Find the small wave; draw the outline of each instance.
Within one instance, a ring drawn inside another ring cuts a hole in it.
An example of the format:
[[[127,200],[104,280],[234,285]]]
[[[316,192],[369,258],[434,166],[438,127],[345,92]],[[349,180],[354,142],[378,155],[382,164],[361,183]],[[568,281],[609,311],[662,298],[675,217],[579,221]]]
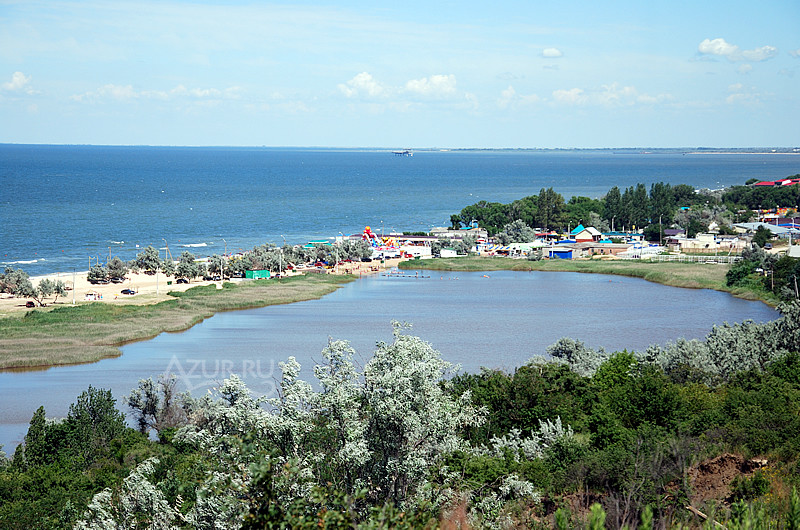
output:
[[[6,262],[2,262],[3,265],[25,264],[31,264],[36,263],[40,261],[44,261],[44,259],[40,260],[36,259],[32,260],[22,260]]]
[[[122,241],[119,241],[109,240],[109,243],[114,244],[123,244],[126,242]]]
[[[206,247],[208,246],[207,243],[195,243],[193,244],[183,244],[179,246],[186,248],[202,247]]]

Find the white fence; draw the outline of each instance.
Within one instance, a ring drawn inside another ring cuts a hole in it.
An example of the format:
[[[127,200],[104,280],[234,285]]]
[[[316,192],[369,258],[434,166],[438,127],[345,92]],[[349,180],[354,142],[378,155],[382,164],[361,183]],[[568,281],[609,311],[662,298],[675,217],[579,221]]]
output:
[[[725,255],[721,256],[707,255],[681,255],[660,254],[643,258],[651,261],[668,262],[696,262],[703,263],[726,264],[731,264],[741,260],[741,256],[729,256]]]

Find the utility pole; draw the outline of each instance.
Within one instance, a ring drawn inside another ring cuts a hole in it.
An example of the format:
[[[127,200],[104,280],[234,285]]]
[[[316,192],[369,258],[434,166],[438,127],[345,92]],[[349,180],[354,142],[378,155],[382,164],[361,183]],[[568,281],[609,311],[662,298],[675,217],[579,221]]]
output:
[[[283,240],[283,245],[280,250],[279,261],[279,274],[282,275],[282,261],[284,249],[285,245],[286,247],[286,242],[285,235],[281,235],[281,236]]]

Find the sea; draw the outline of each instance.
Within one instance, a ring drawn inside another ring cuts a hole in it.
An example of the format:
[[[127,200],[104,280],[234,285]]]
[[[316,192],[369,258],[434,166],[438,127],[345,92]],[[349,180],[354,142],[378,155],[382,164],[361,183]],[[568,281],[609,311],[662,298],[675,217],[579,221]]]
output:
[[[450,215],[480,200],[506,203],[550,187],[565,196],[601,197],[609,188],[664,182],[716,189],[743,183],[749,178],[774,179],[800,173],[800,157],[788,154],[723,154],[622,150],[538,151],[414,151],[414,156],[394,156],[390,150],[340,149],[214,148],[0,145],[0,263],[35,275],[86,270],[94,262],[116,256],[129,260],[149,244],[174,257],[187,250],[199,257],[245,250],[264,243],[302,243],[360,232],[369,225],[374,232],[420,231],[449,224]],[[218,314],[182,333],[164,333],[151,340],[124,345],[121,356],[90,364],[24,371],[0,371],[0,447],[10,454],[22,440],[33,412],[42,404],[49,418],[66,416],[69,406],[88,385],[111,389],[119,405],[141,379],[171,373],[179,378],[179,389],[201,395],[235,372],[258,394],[274,396],[280,363],[292,355],[302,363],[302,378],[313,381],[313,368],[329,338],[350,340],[357,352],[356,362],[364,366],[378,342],[392,340],[392,321],[408,322],[411,331],[440,351],[444,359],[471,373],[486,367],[512,371],[565,335],[595,348],[640,350],[682,338],[703,338],[715,325],[751,319],[760,322],[776,319],[778,312],[762,303],[742,300],[720,292],[671,288],[634,278],[566,273],[500,271],[488,273],[418,271],[413,275],[374,275],[354,282],[319,300]]]
[[[260,244],[298,244],[361,232],[369,225],[373,232],[427,231],[436,226],[448,226],[451,215],[480,200],[507,203],[551,187],[564,196],[602,197],[610,188],[662,182],[714,189],[745,183],[748,178],[774,179],[800,173],[800,156],[789,154],[719,154],[678,151],[592,150],[418,150],[411,156],[395,156],[390,149],[354,149],[24,145],[0,144],[0,265],[21,268],[31,275],[89,270],[91,264],[116,256],[128,261],[150,244],[176,259],[185,250],[199,257],[248,250]]]

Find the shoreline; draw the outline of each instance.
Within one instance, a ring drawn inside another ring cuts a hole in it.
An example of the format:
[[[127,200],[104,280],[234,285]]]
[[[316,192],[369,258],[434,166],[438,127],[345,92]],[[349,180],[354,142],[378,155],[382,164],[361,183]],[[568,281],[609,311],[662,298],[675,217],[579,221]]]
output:
[[[182,332],[219,312],[256,308],[320,298],[367,273],[374,274],[396,267],[402,269],[485,271],[499,270],[524,271],[577,272],[635,277],[673,287],[711,289],[752,301],[760,301],[770,306],[776,305],[752,292],[734,291],[725,287],[724,280],[728,267],[680,263],[635,263],[619,260],[545,260],[537,262],[506,258],[484,257],[464,257],[432,260],[389,260],[380,267],[369,266],[358,275],[343,272],[326,274],[297,274],[280,279],[232,282],[219,286],[212,282],[173,285],[183,288],[166,290],[157,297],[154,292],[136,295],[128,299],[105,299],[99,303],[83,302],[74,306],[66,301],[42,309],[19,311],[13,316],[0,319],[0,371],[15,371],[44,370],[52,367],[88,363],[121,355],[120,347],[130,343],[150,339],[164,332]],[[112,284],[104,287],[119,291],[125,284]],[[147,289],[154,289],[155,279]]]
[[[480,256],[482,257],[463,257],[405,262],[398,267],[402,269],[416,269],[462,271],[480,271],[503,270],[518,271],[571,272],[615,275],[638,278],[672,287],[694,289],[709,289],[725,293],[745,300],[761,302],[773,308],[777,306],[777,300],[765,297],[759,292],[741,289],[730,289],[725,283],[725,275],[729,267],[724,265],[713,265],[698,263],[658,262],[643,262],[630,260],[604,259],[551,260],[531,261],[509,258]]]
[[[88,290],[97,291],[102,289],[111,295],[97,300],[77,302],[77,298],[89,285],[85,278],[75,283],[76,304],[72,304],[70,294],[45,307],[25,308],[25,298],[0,298],[0,307],[7,309],[0,314],[0,371],[44,370],[51,367],[89,363],[121,355],[120,347],[130,343],[150,339],[164,332],[182,332],[219,312],[256,308],[320,298],[361,276],[380,273],[384,268],[397,266],[397,260],[387,260],[386,264],[344,269],[327,273],[294,274],[280,279],[215,282],[207,281],[167,286],[164,280],[156,287],[156,279],[145,275],[131,275],[130,282],[138,282],[136,295],[115,295],[129,283],[92,286]]]

